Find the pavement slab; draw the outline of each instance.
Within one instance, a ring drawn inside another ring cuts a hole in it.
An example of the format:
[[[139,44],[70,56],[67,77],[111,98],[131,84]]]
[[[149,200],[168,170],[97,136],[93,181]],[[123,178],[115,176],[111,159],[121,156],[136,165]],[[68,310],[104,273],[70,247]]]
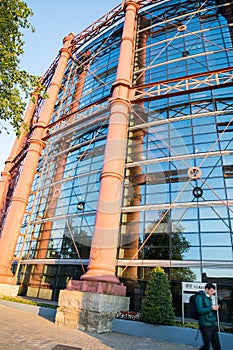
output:
[[[38,315],[0,305],[0,349],[3,350],[112,350],[192,350],[197,349],[189,345],[179,344],[152,339],[139,337],[113,332],[100,334],[85,332],[75,329],[70,329],[62,326],[58,326],[53,322]]]

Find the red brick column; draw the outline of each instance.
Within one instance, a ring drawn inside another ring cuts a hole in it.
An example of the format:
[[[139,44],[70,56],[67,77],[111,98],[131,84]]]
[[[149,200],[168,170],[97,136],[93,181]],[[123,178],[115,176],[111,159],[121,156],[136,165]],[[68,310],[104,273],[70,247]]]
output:
[[[122,196],[122,183],[124,172],[125,155],[127,139],[128,115],[130,110],[129,97],[129,91],[132,79],[132,68],[134,52],[136,17],[139,6],[136,0],[125,0],[125,20],[121,42],[121,47],[116,80],[113,86],[113,93],[110,102],[110,117],[108,134],[106,143],[104,163],[101,178],[99,198],[94,231],[90,255],[90,260],[87,273],[81,276],[81,280],[85,282],[92,281],[119,284],[119,279],[115,276],[116,264],[116,259],[118,243]]]
[[[12,275],[10,268],[14,255],[14,253],[21,227],[31,188],[38,163],[44,144],[42,140],[45,135],[47,127],[50,121],[54,107],[70,54],[69,48],[74,35],[71,34],[63,39],[64,46],[60,51],[60,56],[57,67],[48,90],[48,98],[46,99],[40,115],[39,121],[35,126],[31,139],[29,141],[30,145],[25,160],[12,200],[2,233],[0,240],[0,283],[15,283],[15,279]]]
[[[14,164],[14,160],[17,155],[19,154],[23,147],[26,141],[27,137],[24,125],[30,125],[33,115],[36,104],[37,106],[38,94],[35,93],[37,92],[33,92],[27,108],[24,116],[24,120],[21,127],[20,128],[20,134],[16,139],[12,147],[10,155],[7,160],[6,160],[4,169],[1,174],[2,177],[0,181],[0,211],[3,209],[5,200],[6,200],[6,197],[11,179],[11,169]]]

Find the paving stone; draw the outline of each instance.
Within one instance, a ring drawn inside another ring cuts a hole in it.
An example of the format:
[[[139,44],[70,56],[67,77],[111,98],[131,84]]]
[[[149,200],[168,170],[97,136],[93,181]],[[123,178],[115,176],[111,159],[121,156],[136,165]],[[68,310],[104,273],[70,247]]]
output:
[[[194,350],[194,347],[186,345],[159,341],[154,339],[144,338],[111,332],[101,334],[86,332],[75,329],[71,329],[56,325],[55,323],[38,315],[0,305],[0,349],[3,350]]]

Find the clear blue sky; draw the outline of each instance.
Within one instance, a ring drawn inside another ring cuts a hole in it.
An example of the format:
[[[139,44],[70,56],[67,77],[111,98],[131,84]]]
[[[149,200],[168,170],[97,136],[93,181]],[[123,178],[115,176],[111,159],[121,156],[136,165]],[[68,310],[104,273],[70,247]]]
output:
[[[24,37],[25,43],[24,50],[24,54],[21,60],[21,67],[34,75],[43,75],[47,70],[57,55],[62,45],[62,41],[64,37],[71,32],[77,34],[122,2],[121,0],[88,0],[84,1],[78,0],[71,0],[67,1],[61,0],[25,0],[28,6],[32,9],[34,14],[30,19],[31,24],[35,27],[36,31],[33,33],[27,29]],[[9,155],[15,136],[9,126],[10,136],[3,132],[0,136],[0,171],[3,170],[5,161]]]

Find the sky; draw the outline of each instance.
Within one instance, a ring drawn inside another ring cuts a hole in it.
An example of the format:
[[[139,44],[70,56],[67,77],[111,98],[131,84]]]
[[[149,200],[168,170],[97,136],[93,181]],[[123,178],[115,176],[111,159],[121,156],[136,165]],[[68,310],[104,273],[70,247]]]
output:
[[[32,10],[34,15],[28,19],[35,29],[34,34],[29,30],[24,31],[24,39],[25,43],[24,50],[24,54],[21,58],[21,68],[32,74],[40,76],[46,72],[50,65],[56,57],[62,45],[63,38],[72,31],[76,35],[121,3],[121,0],[88,0],[84,1],[78,0],[71,0],[67,1],[61,0],[24,0]],[[4,132],[0,135],[0,171],[4,170],[4,162],[8,157],[15,138],[13,131],[9,125],[4,124],[10,133],[9,135]]]

